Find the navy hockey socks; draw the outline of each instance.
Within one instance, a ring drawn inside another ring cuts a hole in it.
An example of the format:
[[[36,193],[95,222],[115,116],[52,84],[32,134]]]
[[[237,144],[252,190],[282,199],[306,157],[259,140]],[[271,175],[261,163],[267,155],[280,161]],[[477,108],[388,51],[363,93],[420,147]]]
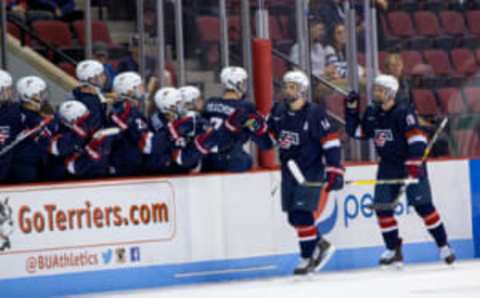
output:
[[[315,225],[310,225],[312,226],[302,226],[296,227],[298,236],[299,238],[300,250],[302,258],[310,258],[312,255],[316,244],[318,239],[317,238],[317,230]]]
[[[427,204],[429,205],[424,205],[415,207],[417,212],[423,219],[426,227],[429,232],[434,239],[438,247],[442,247],[448,244],[446,231],[440,216],[432,204]]]
[[[388,216],[389,215],[378,215],[378,222],[386,248],[390,250],[394,250],[400,243],[400,241],[397,221],[392,215]]]

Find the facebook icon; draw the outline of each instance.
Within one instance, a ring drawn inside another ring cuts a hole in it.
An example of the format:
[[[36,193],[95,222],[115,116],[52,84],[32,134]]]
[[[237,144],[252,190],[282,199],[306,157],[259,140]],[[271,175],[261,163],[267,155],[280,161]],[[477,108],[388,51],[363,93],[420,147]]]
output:
[[[130,261],[132,262],[136,262],[140,261],[140,248],[138,247],[131,247],[130,250]]]

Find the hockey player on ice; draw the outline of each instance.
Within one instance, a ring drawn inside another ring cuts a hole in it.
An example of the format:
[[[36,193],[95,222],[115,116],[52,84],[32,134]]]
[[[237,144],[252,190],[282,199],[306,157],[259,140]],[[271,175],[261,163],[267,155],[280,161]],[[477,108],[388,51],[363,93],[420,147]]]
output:
[[[8,72],[0,70],[0,150],[4,149],[7,145],[14,141],[22,129],[20,105],[13,100],[13,82],[12,78]],[[0,183],[6,181],[10,168],[13,155],[13,150],[11,150],[0,156]]]
[[[280,157],[282,181],[281,186],[282,210],[287,213],[288,221],[297,231],[299,241],[301,260],[293,273],[301,275],[316,271],[322,268],[333,254],[335,248],[328,241],[319,234],[315,225],[314,212],[318,206],[322,189],[299,185],[287,166],[289,160],[294,160],[308,181],[325,181],[324,191],[328,192],[342,189],[344,170],[341,163],[341,144],[335,129],[328,119],[324,108],[314,103],[307,101],[306,97],[310,83],[306,75],[300,71],[290,71],[283,76],[285,100],[274,105],[268,120],[269,133],[274,142],[278,144]],[[266,148],[271,147],[273,143],[264,142],[261,147]],[[271,138],[264,138],[265,141]]]
[[[416,112],[413,106],[395,101],[395,97],[399,87],[398,81],[390,75],[380,75],[375,78],[373,104],[368,106],[361,118],[360,112],[359,95],[353,91],[345,99],[346,131],[352,137],[360,139],[373,139],[380,161],[377,174],[377,179],[401,179],[409,177],[419,179],[419,184],[408,184],[406,193],[409,206],[413,206],[417,214],[423,218],[426,227],[438,246],[441,258],[448,264],[455,262],[455,255],[448,243],[446,231],[439,214],[432,202],[432,195],[428,178],[427,168],[421,160],[427,145],[427,138],[425,133],[420,129]],[[403,260],[402,249],[402,242],[393,208],[389,210],[376,210],[376,214],[386,248],[379,261],[381,265],[401,264]],[[401,185],[375,185],[374,203],[392,203],[400,192]]]

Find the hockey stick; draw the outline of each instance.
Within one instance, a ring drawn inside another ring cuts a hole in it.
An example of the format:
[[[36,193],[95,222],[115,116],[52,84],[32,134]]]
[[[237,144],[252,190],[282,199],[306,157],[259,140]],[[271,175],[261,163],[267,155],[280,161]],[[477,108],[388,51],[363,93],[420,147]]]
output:
[[[23,131],[16,137],[16,139],[6,146],[0,151],[0,157],[6,154],[7,153],[20,143],[31,136],[37,133],[52,121],[53,117],[47,117],[35,127],[29,130]]]
[[[363,186],[380,184],[383,185],[410,184],[418,183],[418,179],[410,178],[405,179],[401,179],[379,180],[372,179],[358,180],[348,180],[343,183],[349,185]],[[301,185],[307,187],[323,187],[327,182],[313,181],[306,181],[305,177],[298,166],[294,160],[290,160],[287,162],[287,166],[297,182]]]
[[[402,186],[397,195],[393,201],[389,203],[375,203],[365,206],[372,210],[389,210],[393,209],[398,205],[402,195],[403,195],[406,190],[406,184]],[[439,136],[446,126],[448,122],[448,117],[445,117],[440,124],[427,146],[421,159],[421,163],[426,163],[427,160],[435,143]]]

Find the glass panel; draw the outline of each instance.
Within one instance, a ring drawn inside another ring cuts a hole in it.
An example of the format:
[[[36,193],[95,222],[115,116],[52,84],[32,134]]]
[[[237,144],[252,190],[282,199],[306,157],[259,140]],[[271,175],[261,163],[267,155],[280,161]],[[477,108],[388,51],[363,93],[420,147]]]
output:
[[[444,117],[448,117],[449,124],[433,147],[432,156],[446,156],[463,157],[480,155],[480,106],[479,53],[480,39],[474,33],[479,26],[475,24],[479,19],[474,10],[479,8],[475,1],[430,1],[426,2],[410,1],[389,2],[388,10],[380,12],[379,19],[380,65],[383,71],[399,78],[401,83],[400,100],[407,101],[415,105],[425,130],[431,137]]]

